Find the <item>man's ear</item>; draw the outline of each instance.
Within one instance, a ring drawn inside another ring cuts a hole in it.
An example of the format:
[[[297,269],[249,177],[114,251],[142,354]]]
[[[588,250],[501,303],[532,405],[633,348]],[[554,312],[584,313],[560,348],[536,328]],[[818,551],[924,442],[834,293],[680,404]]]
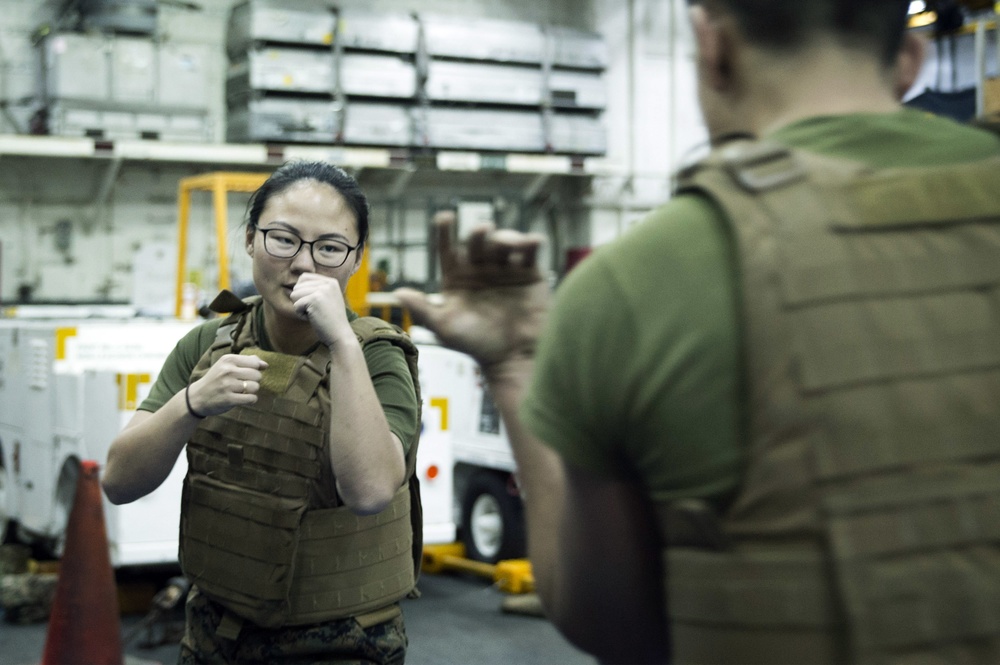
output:
[[[927,44],[926,38],[911,31],[906,31],[900,50],[897,56],[893,74],[893,87],[896,98],[901,100],[913,86],[919,76],[926,58]]]
[[[703,84],[714,90],[720,90],[728,84],[731,70],[729,43],[730,38],[726,33],[720,21],[700,4],[689,8],[689,15],[697,47],[696,64]]]

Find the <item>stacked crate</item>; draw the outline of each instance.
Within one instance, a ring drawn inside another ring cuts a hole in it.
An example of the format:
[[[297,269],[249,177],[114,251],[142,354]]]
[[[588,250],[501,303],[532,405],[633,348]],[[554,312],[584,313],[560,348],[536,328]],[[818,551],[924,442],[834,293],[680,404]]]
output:
[[[203,142],[211,140],[209,50],[205,45],[156,40],[152,37],[97,33],[57,32],[46,35],[39,43],[41,70],[39,89],[42,108],[36,128],[38,132],[67,136],[83,136],[99,139],[149,139]]]
[[[301,0],[295,4],[273,0],[246,0],[232,9],[226,42],[230,60],[227,92],[230,141],[336,143],[351,145],[515,152],[552,152],[570,154],[604,154],[605,138],[600,116],[607,102],[603,74],[608,59],[604,42],[599,35],[523,22],[379,13],[363,10],[335,10],[321,1]]]
[[[601,155],[606,152],[606,134],[601,118],[607,103],[607,88],[604,72],[608,64],[607,46],[601,35],[564,28],[555,27],[548,30],[551,57],[548,86],[549,101],[551,110],[549,135],[552,151],[561,152]]]
[[[385,146],[409,146],[412,141],[412,112],[417,86],[415,63],[416,33],[407,34],[405,23],[398,24],[403,33],[384,33],[386,27],[394,23],[366,14],[336,14],[323,3],[300,2],[293,4],[271,0],[251,0],[235,6],[231,14],[227,40],[230,62],[226,88],[229,111],[229,141],[336,143]]]
[[[307,142],[332,143],[340,133],[336,104],[333,98],[333,67],[332,48],[336,17],[329,7],[320,2],[283,3],[254,0],[236,5],[230,13],[226,44],[229,63],[226,86],[227,116],[227,139],[236,142]]]
[[[343,141],[348,144],[409,147],[414,143],[414,111],[421,88],[418,72],[419,30],[412,16],[399,14],[377,14],[361,10],[340,10],[335,46],[337,82],[336,93],[344,111]]]
[[[436,16],[422,17],[427,52],[426,113],[427,145],[434,147],[510,151],[604,154],[606,137],[599,117],[607,103],[603,73],[607,63],[606,45],[599,35],[558,27],[544,27],[536,24],[488,19],[473,20]]]

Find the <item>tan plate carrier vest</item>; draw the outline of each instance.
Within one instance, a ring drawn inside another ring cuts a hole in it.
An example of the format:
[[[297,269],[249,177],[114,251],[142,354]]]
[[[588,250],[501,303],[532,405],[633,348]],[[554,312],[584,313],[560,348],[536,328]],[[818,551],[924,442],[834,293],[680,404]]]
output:
[[[740,286],[746,459],[742,485],[727,513],[718,518],[695,500],[660,507],[664,543],[665,594],[677,663],[959,663],[1000,663],[1000,157],[955,166],[880,170],[762,142],[728,144],[679,177],[679,191],[703,194],[720,205],[728,222]]]
[[[308,624],[369,613],[396,602],[414,590],[422,546],[422,519],[415,467],[417,441],[413,441],[406,459],[408,481],[383,512],[361,517],[338,503],[329,457],[327,435],[330,425],[327,349],[321,345],[309,357],[269,353],[269,372],[286,363],[287,386],[280,394],[262,387],[256,404],[204,419],[187,446],[189,470],[183,487],[179,558],[185,575],[208,596],[239,617],[265,627]],[[222,355],[258,347],[258,336],[254,330],[259,297],[247,299],[245,309],[232,315],[221,324],[215,341],[192,372],[191,381],[199,379]],[[403,349],[420,399],[416,370],[417,351],[407,335],[395,326],[368,316],[351,322],[362,346],[376,340],[387,340]]]

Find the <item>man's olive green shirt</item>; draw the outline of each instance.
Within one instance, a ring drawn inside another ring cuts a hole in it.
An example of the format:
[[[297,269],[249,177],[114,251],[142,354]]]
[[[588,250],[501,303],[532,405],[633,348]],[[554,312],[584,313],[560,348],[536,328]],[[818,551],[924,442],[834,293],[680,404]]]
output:
[[[734,249],[719,208],[699,194],[677,196],[611,244],[600,248],[573,270],[558,289],[550,319],[539,346],[534,378],[519,412],[531,430],[573,465],[600,475],[638,478],[651,498],[659,502],[682,497],[722,498],[732,493],[738,485],[742,468],[741,427],[744,418],[740,376],[739,287],[734,262]],[[965,162],[998,154],[1000,137],[918,111],[904,110],[895,113],[818,117],[796,122],[766,138],[808,151],[858,160],[880,169]]]

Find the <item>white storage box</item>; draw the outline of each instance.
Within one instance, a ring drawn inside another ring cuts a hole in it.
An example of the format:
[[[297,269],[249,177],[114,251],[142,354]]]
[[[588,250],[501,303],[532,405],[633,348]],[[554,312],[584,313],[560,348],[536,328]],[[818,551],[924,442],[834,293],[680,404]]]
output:
[[[234,105],[229,110],[227,128],[227,140],[231,142],[288,142],[333,143],[340,131],[337,107],[332,101],[286,98],[259,98],[245,97],[240,104]]]
[[[327,46],[332,45],[336,19],[334,12],[326,3],[318,1],[298,0],[294,3],[278,0],[250,0],[236,5],[231,10],[227,27],[227,50],[231,58],[240,58],[243,53],[257,43],[277,43]]]
[[[417,77],[416,68],[413,62],[398,56],[345,53],[341,59],[339,73],[341,90],[349,95],[394,98],[414,98],[417,92]]]
[[[413,16],[404,14],[383,14],[362,10],[342,9],[339,14],[337,38],[343,48],[401,53],[415,53],[418,45],[418,25]]]
[[[146,105],[129,111],[123,107],[75,102],[57,102],[49,106],[48,130],[51,135],[83,137],[106,140],[133,139],[162,140],[184,142],[209,142],[212,138],[212,124],[206,111],[177,109],[161,112]]]
[[[557,107],[591,109],[604,109],[607,104],[607,88],[603,75],[598,72],[560,70],[551,70],[549,80],[549,84],[553,105]]]
[[[552,52],[553,64],[559,66],[586,69],[605,69],[608,64],[608,54],[607,45],[603,37],[599,34],[562,27],[550,27],[548,33],[549,37],[552,41],[553,48]]]
[[[43,96],[47,99],[62,99],[104,101],[110,98],[111,90],[109,64],[110,44],[105,37],[71,33],[58,33],[46,37],[40,46],[43,50],[44,84]]]
[[[552,118],[550,125],[550,140],[552,149],[558,153],[594,155],[602,155],[606,153],[606,132],[600,119],[584,115],[555,114]]]
[[[425,31],[427,49],[430,55],[492,61],[536,64],[542,62],[545,51],[545,37],[540,25],[532,23],[487,19],[474,19],[444,16],[427,16],[422,18]]]
[[[354,145],[391,146],[407,147],[413,144],[413,130],[412,107],[402,105],[359,102],[350,102],[346,109],[343,136],[344,143]]]
[[[167,106],[206,109],[212,106],[212,98],[218,88],[210,83],[209,69],[211,61],[209,47],[203,44],[193,44],[168,41],[160,44],[158,52],[158,103]]]
[[[501,110],[431,108],[427,110],[426,126],[428,146],[438,148],[506,151],[513,152],[537,152],[545,149],[541,114],[537,112]]]
[[[154,103],[156,94],[157,58],[156,48],[152,40],[144,38],[116,37],[108,42],[111,44],[111,100],[116,102],[133,103]]]
[[[60,102],[98,104],[105,108],[117,106],[127,112],[133,112],[138,107],[162,107],[165,113],[180,108],[204,112],[212,105],[209,72],[210,53],[207,45],[168,41],[161,44],[146,38],[59,33],[46,38],[41,46],[45,71],[44,101],[49,104]]]
[[[306,93],[331,93],[333,89],[333,52],[276,47],[251,50],[245,54],[245,58],[230,65],[227,80],[227,96],[233,96],[249,90]]]
[[[541,68],[534,66],[517,66],[438,60],[432,60],[429,65],[426,89],[429,98],[433,100],[522,105],[538,105],[542,103],[543,83]]]

